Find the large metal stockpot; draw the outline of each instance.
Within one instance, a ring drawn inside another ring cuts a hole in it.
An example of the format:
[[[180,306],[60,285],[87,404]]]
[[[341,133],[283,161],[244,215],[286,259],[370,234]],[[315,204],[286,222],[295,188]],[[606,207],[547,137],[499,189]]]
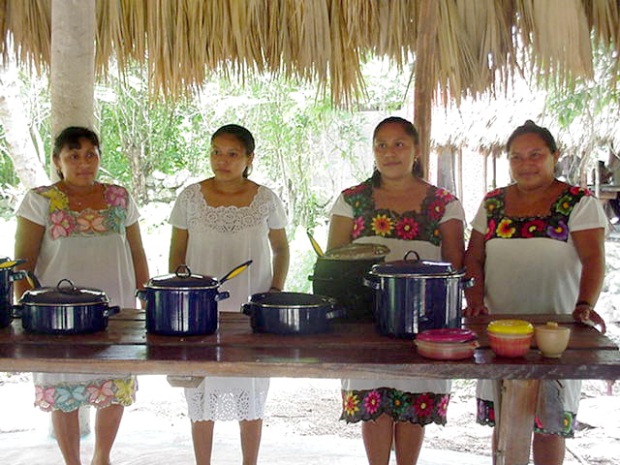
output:
[[[0,329],[6,327],[10,324],[12,315],[11,311],[13,304],[13,292],[12,285],[14,281],[25,278],[27,272],[13,270],[14,267],[24,262],[24,260],[11,260],[8,258],[0,258]]]
[[[242,305],[243,313],[250,316],[250,321],[254,332],[261,333],[290,334],[314,334],[326,332],[329,328],[329,320],[340,315],[342,311],[334,308],[336,303],[334,299],[329,297],[310,294],[291,292],[282,292],[280,293],[260,293],[252,295],[249,302]]]
[[[251,264],[251,260],[236,267],[220,280],[216,278],[192,273],[186,265],[180,265],[174,273],[152,278],[147,283],[144,290],[139,290],[136,295],[146,302],[146,329],[148,333],[173,336],[209,335],[215,333],[218,327],[218,302],[229,297],[229,292],[225,291],[220,292],[219,288],[224,282],[240,273]]]
[[[364,283],[374,290],[374,305],[375,321],[378,332],[383,335],[404,338],[412,337],[423,330],[461,327],[463,289],[469,286],[470,281],[464,279],[464,270],[454,270],[451,264],[437,261],[420,260],[415,252],[416,259],[409,259],[410,251],[403,260],[383,263],[373,266]]]
[[[26,291],[20,300],[19,305],[13,306],[13,317],[21,318],[23,330],[30,333],[53,334],[65,335],[89,333],[106,330],[108,322],[108,317],[121,311],[118,306],[109,306],[109,299],[103,291],[98,289],[76,287],[73,282],[67,279],[63,279],[54,287],[41,287]]]
[[[371,321],[373,317],[373,291],[364,286],[364,278],[374,265],[382,262],[390,251],[388,247],[381,244],[367,243],[356,243],[333,249],[318,257],[314,269],[314,274],[308,278],[312,281],[313,294],[333,297],[339,306],[343,307],[346,312],[342,314],[344,319],[354,321]]]

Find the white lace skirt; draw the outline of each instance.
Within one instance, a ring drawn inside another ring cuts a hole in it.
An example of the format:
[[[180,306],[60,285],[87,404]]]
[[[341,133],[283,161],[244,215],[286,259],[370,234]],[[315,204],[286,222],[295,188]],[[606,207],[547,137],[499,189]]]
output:
[[[191,421],[219,421],[242,420],[254,420],[264,418],[264,407],[268,393],[270,378],[207,377],[197,388],[185,388],[185,395],[188,405],[188,413]]]

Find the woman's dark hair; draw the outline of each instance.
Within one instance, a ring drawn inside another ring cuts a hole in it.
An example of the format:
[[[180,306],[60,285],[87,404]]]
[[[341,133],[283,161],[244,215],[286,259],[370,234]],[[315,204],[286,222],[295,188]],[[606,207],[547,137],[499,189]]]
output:
[[[419,134],[413,123],[401,117],[391,116],[381,121],[375,128],[373,134],[373,142],[376,137],[379,130],[384,126],[388,124],[399,124],[413,140],[415,145],[419,145]],[[413,174],[418,177],[423,177],[423,171],[421,162],[416,157],[412,170]],[[373,186],[378,188],[381,184],[381,174],[378,169],[375,168],[371,178]]]
[[[509,137],[506,146],[506,151],[510,152],[511,145],[517,137],[527,134],[536,134],[541,138],[552,153],[558,152],[558,148],[555,140],[550,131],[546,128],[537,125],[531,120],[527,120],[523,125],[516,128]]]
[[[70,126],[61,131],[55,139],[54,142],[52,154],[54,158],[58,158],[63,148],[67,146],[70,148],[77,148],[81,147],[80,140],[85,138],[100,150],[100,143],[99,138],[95,132],[89,128],[76,126]],[[58,168],[57,173],[61,180],[65,178],[62,173]]]
[[[211,138],[211,142],[213,142],[215,138],[221,135],[228,134],[234,136],[238,141],[242,143],[248,156],[253,154],[255,149],[255,140],[251,132],[244,127],[234,124],[229,124],[221,127],[214,132]],[[248,177],[250,173],[249,167],[246,167],[243,173],[244,178]]]

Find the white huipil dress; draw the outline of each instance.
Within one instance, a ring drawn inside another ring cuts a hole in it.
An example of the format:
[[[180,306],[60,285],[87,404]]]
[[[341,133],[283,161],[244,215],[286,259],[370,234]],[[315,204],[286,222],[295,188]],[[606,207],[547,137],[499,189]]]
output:
[[[419,393],[430,392],[438,394],[448,394],[451,390],[451,380],[418,378],[382,379],[343,379],[341,383],[343,391],[355,391],[370,390],[385,387],[396,389],[404,392]],[[390,253],[385,257],[385,261],[391,261],[402,260],[408,251],[414,250],[418,253],[421,259],[442,261],[440,246],[421,240],[404,240],[396,238],[388,238],[375,235],[371,236],[362,236],[353,240],[354,243],[369,243],[382,244],[390,248]],[[441,224],[454,219],[464,222],[465,218],[464,210],[457,199],[447,204],[443,215],[439,222]],[[337,199],[331,211],[331,216],[336,215],[354,219],[354,213],[352,207],[344,199],[343,193]]]
[[[129,308],[136,308],[136,285],[134,268],[125,228],[139,221],[139,212],[131,195],[122,187],[104,183],[104,196],[109,208],[97,211],[89,209],[79,212],[71,211],[65,194],[54,186],[38,188],[28,191],[15,214],[45,228],[40,251],[34,272],[42,286],[55,287],[61,279],[70,279],[77,287],[102,289],[109,299],[111,305]],[[47,373],[33,373],[37,394],[37,404],[44,410],[58,409],[70,412],[81,405],[105,406],[111,403],[131,404],[131,399],[135,394],[135,377],[128,375]],[[50,398],[54,386],[61,386],[65,393],[54,400]],[[105,381],[115,379],[113,391],[125,392],[114,397]],[[92,391],[99,388],[103,391],[97,395],[84,396],[80,389]],[[40,400],[41,388],[48,400]]]
[[[201,192],[200,184],[196,183],[183,190],[176,201],[169,222],[176,228],[189,230],[186,262],[192,273],[220,278],[237,266],[251,259],[252,263],[244,272],[224,283],[219,290],[230,292],[230,298],[218,302],[218,311],[223,312],[241,312],[241,304],[246,303],[251,294],[269,291],[273,277],[271,249],[268,237],[270,229],[283,229],[287,222],[286,212],[280,199],[268,187],[260,186],[250,205],[246,207],[210,207]],[[208,377],[198,387],[185,389],[190,419],[194,421],[238,420],[252,420],[262,418],[269,385],[269,378]]]
[[[486,241],[485,252],[485,304],[492,315],[513,314],[571,314],[577,301],[582,267],[570,233],[590,229],[603,228],[607,231],[607,220],[599,201],[590,194],[581,198],[574,206],[566,223],[568,236],[566,241],[543,237],[513,238],[492,238]],[[556,387],[561,387],[559,399],[565,411],[577,414],[581,382],[576,380],[560,380],[561,384],[554,383]],[[484,200],[472,223],[473,230],[487,235],[487,214]],[[493,402],[493,382],[489,380],[480,380],[477,389],[477,398]],[[550,392],[555,390],[554,384],[543,383],[545,391]],[[547,221],[542,216],[532,221]],[[550,432],[560,432],[551,427],[546,429]],[[565,195],[567,191],[560,194],[556,203]]]

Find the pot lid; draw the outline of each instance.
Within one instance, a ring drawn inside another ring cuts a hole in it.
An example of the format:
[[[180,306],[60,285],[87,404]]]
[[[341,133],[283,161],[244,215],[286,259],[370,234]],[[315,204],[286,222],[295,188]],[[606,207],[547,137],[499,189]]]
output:
[[[529,334],[533,333],[534,329],[533,325],[529,322],[524,320],[510,319],[504,319],[500,320],[495,320],[490,322],[487,327],[487,331],[490,332],[500,334],[510,334],[514,335]]]
[[[296,292],[275,292],[273,293],[258,293],[250,296],[250,303],[256,305],[261,308],[274,308],[279,309],[283,308],[287,309],[296,308],[325,308],[335,305],[335,300],[330,297],[320,295]]]
[[[219,286],[219,281],[213,277],[193,274],[187,265],[180,265],[174,273],[173,273],[151,278],[145,286],[148,289],[178,289],[189,288],[196,289],[213,288]]]
[[[439,342],[462,343],[477,339],[476,333],[468,329],[446,328],[441,329],[432,329],[423,331],[417,335],[416,339],[421,341],[432,342]]]
[[[70,279],[63,279],[54,287],[43,287],[29,290],[25,292],[20,301],[22,303],[52,306],[84,305],[93,304],[108,303],[109,300],[104,291],[98,289],[77,287]]]
[[[390,253],[390,249],[384,245],[376,243],[352,243],[344,246],[329,250],[322,257],[322,258],[334,260],[358,260],[378,258],[384,257]]]
[[[370,273],[377,276],[386,276],[390,277],[397,276],[431,276],[438,277],[445,276],[464,275],[464,272],[460,272],[455,270],[451,263],[427,260],[421,260],[415,251],[408,251],[403,260],[393,261],[373,265]],[[413,259],[409,258],[412,253],[417,258]]]

